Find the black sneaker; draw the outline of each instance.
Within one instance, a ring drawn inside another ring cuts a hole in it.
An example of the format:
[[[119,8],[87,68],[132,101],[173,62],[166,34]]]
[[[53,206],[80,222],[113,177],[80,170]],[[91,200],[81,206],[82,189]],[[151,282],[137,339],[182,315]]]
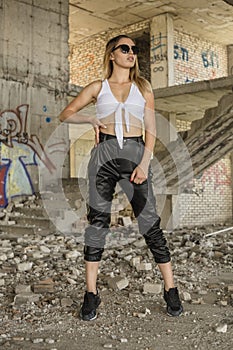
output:
[[[170,316],[178,316],[183,312],[183,308],[179,297],[178,289],[176,288],[170,288],[168,292],[164,289],[164,298],[167,304],[167,314]]]
[[[80,311],[80,315],[81,319],[85,321],[89,321],[93,320],[97,318],[96,310],[99,305],[100,305],[101,301],[100,297],[99,296],[97,292],[96,296],[93,292],[87,292],[86,290],[84,297],[84,301]]]

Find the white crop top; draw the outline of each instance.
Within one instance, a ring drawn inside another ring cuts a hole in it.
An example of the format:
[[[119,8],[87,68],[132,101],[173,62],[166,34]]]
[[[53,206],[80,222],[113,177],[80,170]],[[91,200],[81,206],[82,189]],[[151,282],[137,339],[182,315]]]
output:
[[[116,99],[111,90],[109,83],[106,78],[102,83],[102,87],[97,97],[96,106],[96,115],[98,119],[105,118],[115,112],[115,132],[119,145],[122,150],[123,146],[123,136],[122,113],[123,108],[125,113],[124,114],[127,133],[130,129],[129,120],[129,113],[138,119],[143,122],[145,105],[146,102],[136,84],[132,83],[129,94],[127,98],[124,102],[120,102]]]

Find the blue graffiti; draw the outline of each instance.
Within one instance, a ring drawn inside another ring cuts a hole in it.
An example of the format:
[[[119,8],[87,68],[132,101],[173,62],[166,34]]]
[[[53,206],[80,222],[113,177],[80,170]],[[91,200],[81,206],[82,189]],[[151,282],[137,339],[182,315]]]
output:
[[[178,45],[174,45],[174,59],[177,60],[189,61],[189,59],[188,50]]]
[[[191,83],[195,82],[195,79],[189,79],[187,76],[185,81],[186,85],[187,83]]]
[[[218,55],[213,51],[205,51],[201,53],[203,64],[205,68],[219,68],[219,62]]]
[[[152,64],[156,62],[161,62],[159,61],[167,60],[167,55],[166,48],[167,44],[166,41],[167,37],[166,35],[162,35],[161,31],[158,36],[156,36],[152,35],[151,40],[151,54],[152,52],[151,62]]]
[[[158,36],[154,37],[156,36],[152,35],[151,40],[151,49],[152,51],[156,51],[156,50],[160,49],[160,53],[162,54],[162,50],[161,48],[166,46],[166,43],[162,43],[163,39],[165,39],[168,37],[164,35],[162,35],[161,31]]]

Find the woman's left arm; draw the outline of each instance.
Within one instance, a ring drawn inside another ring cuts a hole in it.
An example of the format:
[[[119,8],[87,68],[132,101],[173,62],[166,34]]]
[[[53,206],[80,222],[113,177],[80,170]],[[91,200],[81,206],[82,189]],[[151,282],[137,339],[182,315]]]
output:
[[[148,170],[151,158],[154,148],[156,136],[155,116],[154,107],[154,95],[152,91],[147,93],[143,96],[146,100],[144,119],[145,135],[145,142],[144,153],[142,158],[140,164],[136,167],[131,175],[130,181],[135,183],[140,184],[146,180],[148,176]]]

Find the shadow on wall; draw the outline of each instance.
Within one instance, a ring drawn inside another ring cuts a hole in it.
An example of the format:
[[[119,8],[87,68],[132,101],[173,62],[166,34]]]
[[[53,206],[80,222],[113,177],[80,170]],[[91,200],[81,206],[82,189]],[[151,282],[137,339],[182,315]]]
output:
[[[233,0],[222,0],[228,4],[233,6]]]

